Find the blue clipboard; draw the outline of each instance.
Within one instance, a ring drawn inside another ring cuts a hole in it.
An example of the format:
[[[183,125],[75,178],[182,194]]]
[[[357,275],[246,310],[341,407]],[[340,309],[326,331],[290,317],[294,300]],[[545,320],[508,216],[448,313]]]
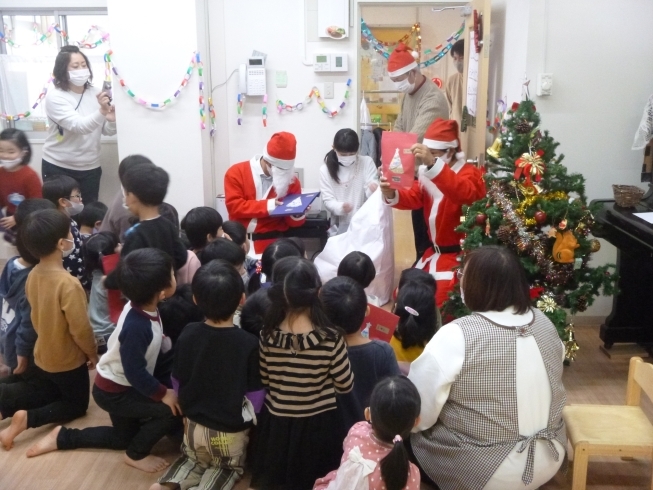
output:
[[[270,216],[279,217],[294,215],[300,215],[304,214],[313,201],[320,195],[319,191],[314,193],[300,194],[292,194],[288,195],[282,200],[282,204],[274,209],[270,214]]]

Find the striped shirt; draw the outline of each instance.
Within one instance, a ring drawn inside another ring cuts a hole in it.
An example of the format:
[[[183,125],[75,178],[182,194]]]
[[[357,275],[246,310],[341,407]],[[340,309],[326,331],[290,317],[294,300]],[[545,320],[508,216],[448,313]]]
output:
[[[347,393],[353,389],[353,377],[344,340],[337,332],[319,332],[314,330],[306,334],[292,334],[275,330],[269,338],[260,337],[260,369],[262,382],[268,387],[266,405],[270,413],[278,416],[299,417],[306,417],[330,410],[336,409],[336,393]]]

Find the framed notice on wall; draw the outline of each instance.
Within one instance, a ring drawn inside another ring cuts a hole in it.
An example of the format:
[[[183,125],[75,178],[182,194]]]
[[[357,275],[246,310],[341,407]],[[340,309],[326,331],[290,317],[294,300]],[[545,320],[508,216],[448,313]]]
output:
[[[348,37],[349,33],[349,0],[318,0],[318,35],[322,38],[343,39]]]
[[[479,54],[473,49],[467,49],[465,53],[469,53],[468,58],[468,75],[467,84],[466,105],[469,115],[476,118],[477,106],[478,78],[479,76]],[[470,33],[470,41],[468,46],[474,46],[474,42],[475,34],[473,30]]]

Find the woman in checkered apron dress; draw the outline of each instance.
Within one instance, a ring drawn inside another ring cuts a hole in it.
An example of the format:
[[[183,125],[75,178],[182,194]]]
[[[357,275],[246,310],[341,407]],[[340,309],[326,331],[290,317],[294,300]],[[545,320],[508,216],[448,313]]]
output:
[[[566,461],[566,433],[561,414],[567,398],[562,380],[564,349],[554,326],[543,313],[530,307],[529,287],[525,273],[516,255],[505,247],[480,247],[467,256],[463,273],[459,274],[464,301],[473,313],[441,328],[431,340],[420,357],[413,362],[409,376],[422,397],[421,421],[410,440],[411,450],[423,474],[423,481],[431,480],[442,490],[525,490],[536,489],[551,479]]]

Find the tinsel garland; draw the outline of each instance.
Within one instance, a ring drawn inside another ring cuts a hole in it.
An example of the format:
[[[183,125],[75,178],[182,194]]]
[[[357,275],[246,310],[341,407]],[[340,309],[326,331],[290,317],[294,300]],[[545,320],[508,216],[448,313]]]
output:
[[[526,227],[534,227],[537,223],[534,218],[528,218],[525,211],[535,204],[539,199],[548,200],[568,200],[568,194],[563,191],[556,191],[554,192],[526,196],[520,203],[516,210],[517,214],[523,219]]]

